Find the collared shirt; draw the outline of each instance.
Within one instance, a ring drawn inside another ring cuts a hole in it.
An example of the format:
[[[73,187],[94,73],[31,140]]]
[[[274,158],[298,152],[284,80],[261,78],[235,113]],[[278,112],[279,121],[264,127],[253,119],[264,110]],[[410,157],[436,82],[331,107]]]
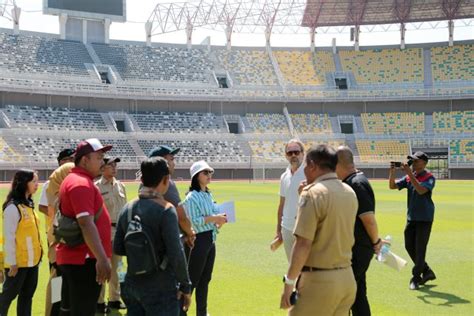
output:
[[[366,176],[361,171],[357,171],[347,176],[343,181],[343,182],[347,184],[353,189],[356,194],[358,202],[358,209],[355,224],[354,230],[355,244],[357,246],[363,246],[367,247],[372,248],[372,241],[365,228],[360,217],[362,215],[368,213],[375,213],[375,198],[373,190]]]
[[[78,167],[74,167],[61,184],[59,193],[61,212],[66,216],[77,218],[85,216],[94,216],[102,206],[103,211],[99,217],[95,222],[101,242],[107,256],[110,258],[112,254],[111,229],[111,223],[109,214],[99,190],[93,182],[93,177],[82,168]],[[70,247],[64,244],[58,244],[57,249],[57,261],[58,265],[66,264],[81,265],[85,263],[86,258],[95,258],[91,250],[84,244],[74,247]]]
[[[324,269],[344,268],[351,266],[352,251],[352,247],[354,243],[354,226],[358,205],[356,194],[348,185],[337,179],[336,173],[328,173],[319,177],[312,183],[305,187],[300,197],[298,214],[294,234],[312,241],[311,251],[305,264],[307,266]]]
[[[110,215],[112,223],[116,223],[119,215],[124,206],[127,202],[126,192],[125,187],[121,182],[114,177],[113,179],[109,181],[102,177],[97,181],[95,183],[100,191]]]
[[[415,177],[422,187],[424,187],[429,190],[424,194],[420,195],[412,184],[408,175],[397,180],[396,184],[399,190],[406,188],[407,190],[407,217],[408,221],[425,221],[429,222],[433,221],[435,208],[432,198],[432,191],[434,188],[436,180],[432,173],[424,169],[419,175],[414,173]]]
[[[305,180],[304,168],[304,164],[302,164],[293,175],[289,166],[282,175],[280,181],[280,196],[285,198],[282,217],[281,226],[288,230],[293,231],[295,225],[298,207],[298,202],[299,196],[298,189],[301,182]]]
[[[198,233],[209,231],[213,231],[213,240],[215,241],[218,231],[217,226],[213,223],[205,223],[205,217],[217,215],[219,213],[213,198],[210,192],[200,191],[190,191],[186,196],[185,200],[181,203],[183,206],[195,232]]]

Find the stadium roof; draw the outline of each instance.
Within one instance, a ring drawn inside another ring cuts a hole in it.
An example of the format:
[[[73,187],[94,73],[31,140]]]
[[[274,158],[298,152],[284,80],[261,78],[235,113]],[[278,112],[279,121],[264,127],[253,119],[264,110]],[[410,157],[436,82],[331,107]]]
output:
[[[307,4],[304,13],[302,22],[302,26],[313,27],[357,25],[380,24],[388,24],[429,21],[461,19],[474,17],[474,0],[307,0]]]

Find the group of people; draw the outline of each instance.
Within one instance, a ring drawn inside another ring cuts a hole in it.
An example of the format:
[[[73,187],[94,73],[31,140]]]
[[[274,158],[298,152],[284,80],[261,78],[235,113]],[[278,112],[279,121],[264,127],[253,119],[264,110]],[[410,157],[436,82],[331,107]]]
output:
[[[289,263],[289,268],[283,279],[284,286],[279,307],[289,310],[289,315],[349,315],[371,315],[370,307],[367,296],[366,273],[374,256],[380,252],[383,244],[388,242],[379,237],[377,222],[375,218],[375,197],[374,192],[366,176],[355,167],[353,154],[348,146],[341,146],[336,149],[326,145],[320,145],[305,152],[303,143],[293,138],[285,145],[285,152],[289,166],[280,178],[280,202],[278,208],[276,236],[283,244]],[[434,205],[431,197],[435,182],[433,174],[427,170],[428,156],[421,151],[408,156],[406,162],[390,162],[389,189],[408,189],[407,222],[405,229],[405,247],[414,264],[409,285],[410,290],[415,290],[427,282],[437,278],[425,260],[427,248],[434,216]],[[396,165],[407,174],[403,178],[395,179]]]
[[[175,166],[175,156],[180,151],[164,145],[154,148],[140,165],[141,181],[137,199],[127,202],[126,188],[116,177],[119,158],[106,155],[112,148],[93,138],[80,142],[76,148],[62,150],[58,156],[58,166],[43,187],[39,208],[46,218],[50,280],[47,287],[45,315],[93,315],[97,312],[104,313],[109,309],[127,309],[128,315],[186,315],[194,291],[197,316],[206,316],[208,293],[216,255],[216,236],[227,221],[226,215],[220,212],[209,189],[214,169],[204,161],[195,162],[190,169],[191,182],[185,199],[181,200],[176,185],[171,179]],[[285,145],[285,154],[290,166],[281,176],[276,238],[283,243],[289,266],[283,278],[284,285],[280,307],[289,310],[289,315],[347,315],[351,310],[353,315],[371,315],[366,286],[366,274],[374,254],[378,254],[384,242],[379,236],[375,214],[375,196],[367,177],[356,168],[351,150],[344,146],[335,149],[327,145],[320,145],[305,152],[303,143],[293,138]],[[11,302],[18,296],[17,315],[31,315],[32,301],[38,282],[38,269],[43,253],[39,223],[32,197],[38,189],[38,175],[35,171],[23,169],[15,173],[8,195],[3,205],[3,222],[4,266],[0,271],[3,288],[0,298],[0,316],[7,315]],[[436,277],[425,260],[434,214],[434,206],[431,196],[436,178],[426,169],[428,155],[416,151],[401,167],[407,176],[395,180],[395,163],[390,164],[389,189],[408,189],[408,212],[404,246],[415,264],[408,288],[415,289]],[[150,271],[126,273],[122,284],[119,275],[124,255],[128,261],[127,272],[136,258],[128,258],[130,246],[144,246],[129,244],[131,230],[144,232],[156,263]],[[60,216],[70,218],[81,235],[81,243],[73,246],[59,236]],[[61,301],[52,304],[52,282],[53,278],[61,278]],[[104,297],[106,282],[109,290],[107,304]]]
[[[225,214],[220,213],[209,189],[214,169],[204,161],[195,162],[190,169],[191,183],[186,197],[182,202],[175,184],[170,178],[174,171],[175,165],[174,156],[180,151],[164,145],[153,149],[141,164],[141,183],[137,199],[128,202],[125,187],[116,177],[118,164],[122,159],[106,155],[113,146],[104,146],[98,139],[92,138],[80,142],[75,149],[65,149],[58,154],[59,167],[53,172],[43,187],[38,209],[46,215],[46,224],[50,278],[47,288],[45,315],[76,315],[85,316],[105,313],[110,309],[127,309],[127,315],[186,315],[191,301],[191,293],[195,291],[197,315],[207,315],[207,299],[216,253],[215,241],[220,228],[227,222]],[[38,173],[32,170],[22,169],[15,173],[9,193],[3,205],[3,228],[4,260],[0,273],[3,289],[0,295],[0,316],[6,316],[12,301],[18,296],[17,315],[31,315],[33,297],[38,283],[38,269],[43,253],[39,223],[32,197],[38,189]],[[147,274],[126,273],[122,284],[119,279],[123,256],[127,257],[127,238],[132,223],[130,218],[138,219],[158,263]],[[80,233],[80,243],[72,245],[60,233],[62,222],[59,217],[70,219],[71,225]],[[61,298],[59,302],[52,303],[53,278],[61,278]],[[105,286],[108,282],[109,301],[105,303]]]

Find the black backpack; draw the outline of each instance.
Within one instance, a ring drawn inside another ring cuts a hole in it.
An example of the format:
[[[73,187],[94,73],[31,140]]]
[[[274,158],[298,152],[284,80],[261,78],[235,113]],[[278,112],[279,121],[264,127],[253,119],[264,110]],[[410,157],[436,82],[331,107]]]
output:
[[[128,224],[126,233],[124,239],[124,244],[127,261],[127,276],[134,276],[147,275],[155,272],[159,269],[166,269],[168,259],[165,256],[162,261],[156,254],[153,240],[150,233],[146,225],[142,225],[141,219],[137,214],[132,217],[134,208],[139,206],[139,200],[127,205],[127,214]]]

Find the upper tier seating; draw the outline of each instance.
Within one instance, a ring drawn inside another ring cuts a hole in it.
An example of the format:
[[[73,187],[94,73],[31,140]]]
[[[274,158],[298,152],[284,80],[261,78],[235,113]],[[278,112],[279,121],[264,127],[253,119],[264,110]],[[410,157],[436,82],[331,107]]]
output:
[[[90,76],[84,64],[93,62],[87,50],[83,44],[79,42],[69,41],[31,35],[12,35],[0,32],[0,74],[2,69],[27,75],[42,75],[46,77],[57,75],[61,75],[79,77],[90,77]]]
[[[246,114],[246,118],[254,132],[259,133],[289,133],[288,125],[285,116],[281,114],[271,113],[273,114],[265,113],[254,113],[250,114]]]
[[[435,133],[448,133],[452,132],[467,133],[474,133],[474,111],[453,111],[451,112],[433,112],[433,128]]]
[[[423,49],[419,48],[410,48],[405,50],[395,49],[379,49],[359,51],[355,51],[343,50],[339,51],[342,65],[344,71],[352,71],[358,84],[379,84],[402,83],[422,83],[424,79],[423,60]]]
[[[19,162],[23,161],[23,157],[12,149],[5,141],[4,139],[0,137],[0,162]]]
[[[130,116],[134,118],[139,128],[144,132],[180,133],[190,133],[194,132],[205,133],[215,133],[224,132],[222,120],[212,113],[199,113],[187,112],[183,113],[177,112],[152,112],[154,113],[140,114],[130,114]]]
[[[458,81],[465,80],[470,81],[474,80],[474,47],[473,43],[468,45],[456,45],[452,47],[446,46],[431,48],[431,62],[433,78],[434,81]]]
[[[379,141],[371,140],[357,140],[356,144],[359,154],[361,162],[370,163],[378,162],[381,163],[387,163],[387,164],[391,161],[405,161],[408,154],[410,154],[410,148],[408,140],[377,140]]]
[[[204,50],[162,46],[156,47],[151,47],[135,45],[123,45],[113,44],[109,45],[101,44],[93,44],[93,47],[103,64],[114,65],[119,72],[123,80],[144,80],[178,82],[192,82],[209,83],[210,75],[210,71],[213,67]]]
[[[290,114],[291,119],[294,127],[299,133],[317,133],[332,134],[331,122],[327,114]]]
[[[425,133],[425,117],[423,112],[393,112],[391,113],[362,113],[361,117],[365,133],[370,134],[382,134],[386,135],[397,134],[410,134]]]
[[[267,52],[263,50],[240,50],[234,49],[230,51],[223,49],[216,51],[217,58],[222,67],[230,73],[235,83],[241,85],[278,85],[278,80]]]
[[[85,112],[77,109],[57,108],[45,108],[25,106],[7,106],[4,112],[12,123],[12,127],[30,130],[31,129],[42,129],[64,131],[73,131],[80,130],[89,131],[93,130],[104,131],[108,129],[100,113],[92,112]]]
[[[331,72],[335,71],[334,59],[332,53],[327,51],[319,51],[315,53],[307,51],[301,51],[293,50],[289,51],[279,50],[275,50],[273,53],[278,61],[279,67],[284,77],[288,83],[295,85],[326,85],[326,72]]]

